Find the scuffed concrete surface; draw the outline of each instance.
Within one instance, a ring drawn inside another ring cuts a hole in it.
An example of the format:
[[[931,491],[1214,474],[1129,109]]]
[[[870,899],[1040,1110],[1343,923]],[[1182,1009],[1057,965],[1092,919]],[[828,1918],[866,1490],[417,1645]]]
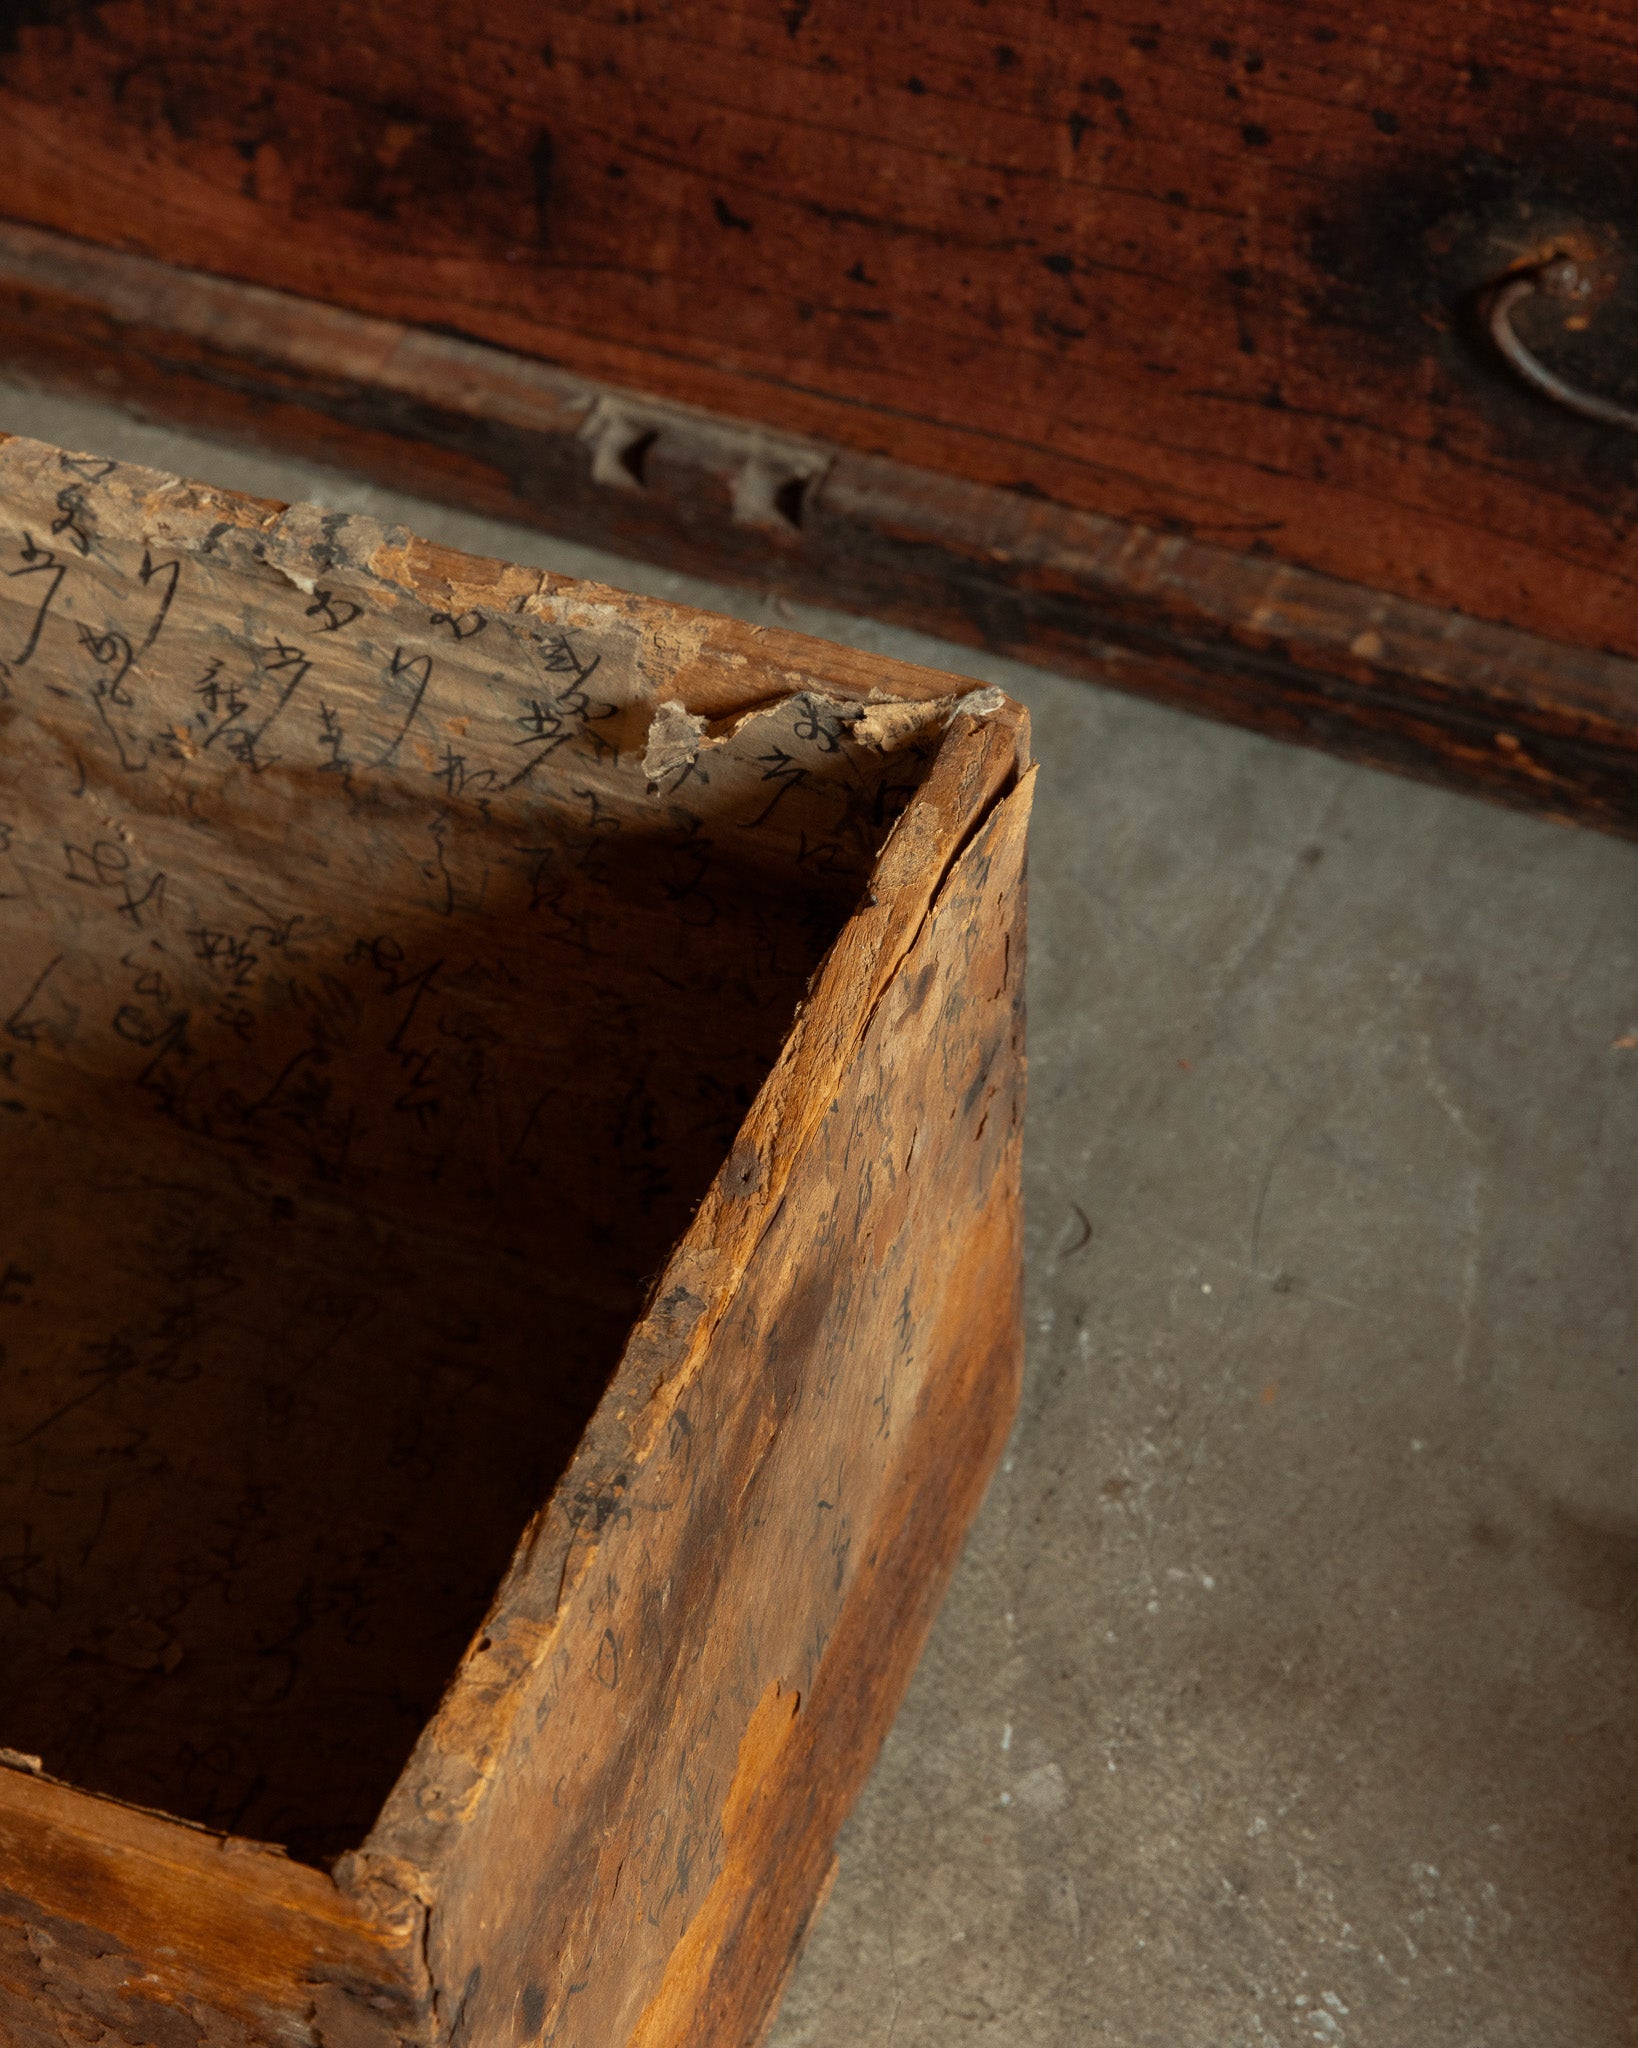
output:
[[[1020,1424],[897,1728],[842,1844],[839,1877],[773,2030],[769,2048],[1615,2048],[1638,2034],[1638,848],[1498,811],[881,627],[748,597],[401,499],[321,470],[213,448],[48,399],[0,394],[0,424],[249,489],[402,518],[433,538],[954,667],[1030,703],[1042,768],[1032,866],[1029,1380]]]

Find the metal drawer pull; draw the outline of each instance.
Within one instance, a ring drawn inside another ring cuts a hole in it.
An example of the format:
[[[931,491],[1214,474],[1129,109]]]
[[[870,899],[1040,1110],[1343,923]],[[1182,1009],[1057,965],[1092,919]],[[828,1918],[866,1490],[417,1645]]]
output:
[[[1548,368],[1527,348],[1510,323],[1512,312],[1522,301],[1538,294],[1560,300],[1583,300],[1591,290],[1591,282],[1573,258],[1559,258],[1539,268],[1519,274],[1505,281],[1492,297],[1488,315],[1489,332],[1499,351],[1525,381],[1545,396],[1583,416],[1607,424],[1638,430],[1638,410],[1579,389]]]

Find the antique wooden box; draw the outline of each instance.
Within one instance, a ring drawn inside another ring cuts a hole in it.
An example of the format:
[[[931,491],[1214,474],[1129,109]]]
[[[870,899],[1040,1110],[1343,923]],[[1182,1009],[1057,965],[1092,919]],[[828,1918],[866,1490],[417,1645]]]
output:
[[[1022,712],[925,671],[425,546],[409,535],[12,440],[0,446],[0,1743],[0,2035],[9,2048],[399,2048],[431,2043],[733,2048],[758,2037],[828,1873],[832,1838],[893,1711],[1011,1415],[1017,1382],[1023,845],[1031,785]]]

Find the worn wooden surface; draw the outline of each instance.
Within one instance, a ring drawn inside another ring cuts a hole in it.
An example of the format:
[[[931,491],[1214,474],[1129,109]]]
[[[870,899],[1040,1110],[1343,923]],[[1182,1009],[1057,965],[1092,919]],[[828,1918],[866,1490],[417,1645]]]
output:
[[[252,2043],[299,2043],[309,2048],[395,2048],[426,2033],[414,1921],[369,1918],[324,1875],[263,1846],[189,1828],[10,1768],[0,1768],[0,2036],[9,2048],[60,2048],[66,2042],[132,2043],[144,2048],[249,2048]]]
[[[66,388],[101,392],[173,420],[346,464],[393,484],[638,555],[876,614],[1094,678],[1291,739],[1618,831],[1638,831],[1638,662],[1506,628],[1231,549],[633,396],[492,348],[17,228],[0,226],[0,355]]]
[[[576,1955],[598,1960],[566,2040],[668,2039],[711,1999],[716,2040],[751,2038],[819,1886],[832,1835],[887,1723],[1015,1396],[1023,728],[998,691],[949,701],[948,678],[425,547],[400,531],[224,495],[19,440],[0,444],[0,1068],[4,1072],[0,1532],[8,1604],[0,1740],[80,1784],[325,1859],[360,1842],[318,1916],[374,1935],[395,1987],[372,2035],[292,1981],[254,2025],[315,2048],[369,2048],[390,2038],[525,2040],[569,2005]],[[149,1982],[140,1970],[174,1872],[223,1868],[231,1843],[31,1778],[0,1773],[13,1918],[7,1993],[53,2016],[83,1978],[114,2041],[149,2041],[133,1999],[209,2009],[215,2040],[249,2008],[230,1958],[290,1866],[246,1847],[250,1886]],[[767,1939],[737,1943],[727,1868],[757,1875]],[[96,1872],[75,1922],[65,1827]]]
[[[1016,737],[1002,728],[968,761],[943,754],[874,884],[876,900],[847,930],[711,1196],[673,1259],[601,1414],[350,1878],[426,1898],[434,1968],[495,2040],[626,2041],[754,2041],[845,1813],[906,1682],[956,1537],[1006,1432],[1020,1359],[1016,1185],[1021,1097],[1018,883],[1028,788],[1009,796],[938,887],[972,814],[1016,775]]]
[[[1586,250],[1610,282],[1584,331],[1553,324],[1533,336],[1562,365],[1608,393],[1632,384],[1634,125],[1638,24],[1586,1],[1490,0],[1465,8],[1150,4],[972,0],[930,13],[903,0],[757,0],[745,6],[498,0],[481,17],[427,0],[261,0],[229,11],[159,0],[41,0],[8,13],[0,60],[0,172],[13,218],[406,322],[437,324],[612,381],[1062,503],[1242,548],[1557,638],[1638,652],[1629,587],[1634,462],[1625,441],[1523,392],[1473,333],[1471,296],[1497,274],[1561,245]]]

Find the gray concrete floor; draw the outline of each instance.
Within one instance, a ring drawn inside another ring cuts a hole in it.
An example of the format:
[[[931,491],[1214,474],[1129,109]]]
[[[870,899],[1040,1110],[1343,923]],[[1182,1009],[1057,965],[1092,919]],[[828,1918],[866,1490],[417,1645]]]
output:
[[[771,2048],[1262,2048],[1606,2048],[1638,2038],[1638,848],[1509,814],[894,630],[759,600],[382,493],[337,474],[190,441],[75,404],[0,391],[0,426],[257,491],[395,516],[440,540],[808,629],[999,681],[1031,705],[1042,770],[1032,866],[1029,1380],[1021,1420],[905,1709],[841,1846],[840,1876],[771,2036]]]

